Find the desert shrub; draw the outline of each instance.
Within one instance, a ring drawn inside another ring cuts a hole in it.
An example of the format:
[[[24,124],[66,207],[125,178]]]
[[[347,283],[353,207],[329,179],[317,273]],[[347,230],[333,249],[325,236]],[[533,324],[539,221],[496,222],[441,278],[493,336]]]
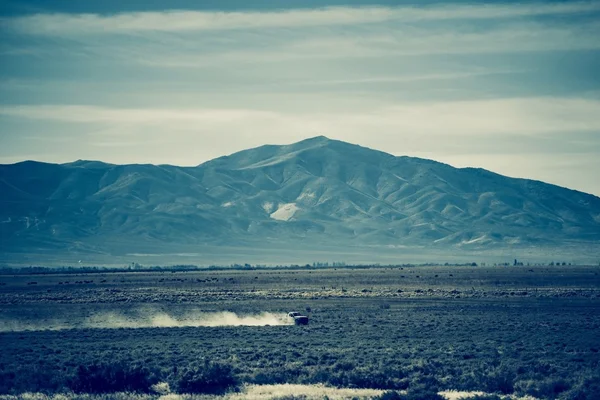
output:
[[[411,376],[411,386],[422,386],[427,387],[433,390],[439,389],[441,385],[439,380],[437,374],[430,374],[416,373]]]
[[[151,390],[155,393],[162,395],[167,395],[167,394],[171,393],[171,391],[170,386],[168,382],[159,382],[159,383],[152,385]]]
[[[333,366],[333,370],[337,372],[338,371],[350,371],[355,369],[357,365],[353,362],[344,360],[343,361],[339,361],[334,364]]]
[[[254,376],[249,378],[248,382],[255,384],[261,385],[278,384],[288,383],[289,382],[286,378],[286,373],[282,370],[279,371],[271,369],[256,373]]]
[[[239,381],[233,370],[232,366],[223,363],[206,361],[202,366],[184,370],[177,379],[176,385],[178,393],[194,393],[217,394],[222,394],[228,391],[236,389],[239,385]]]
[[[356,388],[393,390],[404,389],[408,386],[408,381],[400,378],[398,374],[386,369],[380,369],[360,367],[349,370],[342,370],[332,371],[328,369],[318,368],[310,377],[308,383],[323,383],[339,387],[345,387]]]
[[[514,392],[514,383],[516,378],[516,374],[513,368],[502,365],[499,366],[485,373],[480,377],[480,381],[483,385],[484,389],[488,392],[496,393],[497,392],[504,394],[510,394]]]
[[[347,374],[347,387],[366,388],[394,389],[390,383],[390,377],[382,371],[378,370],[372,370],[356,369]]]
[[[445,398],[438,394],[436,389],[430,387],[424,386],[416,386],[409,389],[406,394],[401,395],[400,399],[405,400],[445,400]]]
[[[286,365],[280,368],[272,368],[272,367],[261,369],[252,376],[244,378],[244,382],[262,385],[272,384],[295,383],[299,383],[298,377],[299,378],[303,371],[300,367]]]
[[[402,394],[395,391],[387,391],[374,399],[378,400],[444,400],[444,397],[440,396],[435,389],[428,388],[423,386],[418,386],[408,390],[406,393]]]
[[[471,370],[466,371],[461,371],[456,374],[452,382],[451,387],[457,390],[474,391],[481,390],[481,375],[475,371]]]
[[[57,391],[64,388],[65,384],[65,376],[59,371],[52,370],[47,368],[43,368],[38,365],[31,365],[33,366],[19,368],[14,371],[0,372],[0,393],[5,394],[11,393],[32,392],[50,392]]]
[[[398,392],[394,391],[387,391],[374,398],[374,400],[402,400],[401,396]]]
[[[580,379],[571,389],[563,393],[558,397],[562,400],[593,400],[598,399],[598,393],[600,393],[600,375],[596,374],[597,375],[588,376]]]
[[[142,392],[147,393],[151,391],[151,386],[158,382],[157,377],[148,369],[144,367],[135,365],[128,365],[124,363],[107,363],[103,364],[80,365],[72,379],[68,383],[69,388],[75,392],[80,393],[100,393],[123,392]]]
[[[530,395],[539,398],[556,398],[559,394],[568,390],[571,386],[563,379],[549,378],[540,381],[534,380],[518,381],[515,385],[515,389],[518,393]]]

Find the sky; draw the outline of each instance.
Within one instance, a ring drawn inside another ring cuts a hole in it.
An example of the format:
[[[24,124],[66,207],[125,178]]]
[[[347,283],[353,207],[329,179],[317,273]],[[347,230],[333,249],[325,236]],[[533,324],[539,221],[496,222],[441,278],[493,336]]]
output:
[[[3,0],[0,4],[0,164],[31,160],[62,163],[81,159],[100,160],[113,163],[139,163],[197,165],[212,158],[265,144],[286,144],[321,135],[396,154],[429,158],[459,167],[476,166],[513,177],[532,178],[600,196],[600,1],[474,2],[397,1],[233,0],[104,0]]]

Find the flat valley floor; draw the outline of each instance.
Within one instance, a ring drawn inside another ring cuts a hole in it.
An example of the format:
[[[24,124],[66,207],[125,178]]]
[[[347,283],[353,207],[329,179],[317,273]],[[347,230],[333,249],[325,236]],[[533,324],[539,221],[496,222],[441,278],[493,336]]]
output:
[[[538,398],[591,399],[600,392],[600,266],[447,267],[341,268],[319,269],[168,272],[136,272],[0,276],[0,395],[33,392],[96,391],[91,375],[103,382],[102,372],[123,369],[126,377],[137,376],[140,387],[111,386],[115,391],[148,390],[147,384],[168,383],[173,392],[217,391],[192,380],[208,370],[232,379],[228,384],[323,384],[337,387],[397,390],[403,393],[450,390],[481,391],[488,393],[528,395]],[[310,316],[309,326],[291,326],[284,314],[294,310]]]

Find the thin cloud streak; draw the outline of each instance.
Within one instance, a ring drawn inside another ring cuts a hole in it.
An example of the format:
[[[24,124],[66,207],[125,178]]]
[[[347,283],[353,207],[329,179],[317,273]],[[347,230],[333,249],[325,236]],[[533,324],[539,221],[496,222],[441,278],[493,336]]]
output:
[[[520,73],[528,72],[528,70],[518,70],[498,70],[476,71],[457,73],[446,73],[432,74],[416,75],[388,76],[374,77],[347,79],[317,80],[313,81],[286,82],[276,83],[278,85],[289,86],[298,85],[304,86],[309,85],[320,86],[356,84],[391,83],[396,83],[422,81],[450,80],[471,78],[492,75],[496,75]]]
[[[126,58],[135,52],[135,62],[151,66],[171,68],[191,68],[236,63],[261,64],[310,59],[317,60],[352,58],[371,58],[432,55],[439,54],[485,54],[590,50],[600,49],[600,23],[594,22],[565,26],[552,26],[536,23],[518,23],[477,32],[446,31],[442,30],[435,32],[425,28],[391,29],[384,33],[378,32],[366,32],[361,35],[330,35],[307,39],[299,37],[282,41],[275,39],[259,47],[255,47],[238,43],[237,47],[204,52],[200,47],[196,53],[173,51],[167,47],[156,49],[139,47],[131,52],[121,52]]]
[[[249,117],[264,116],[269,117],[277,114],[271,112],[254,110],[238,110],[234,109],[216,110],[197,109],[191,110],[169,109],[132,109],[71,105],[41,105],[37,106],[11,106],[0,108],[0,115],[33,119],[52,120],[80,123],[102,122],[125,123],[144,123],[162,121],[167,122],[175,120],[184,121],[205,121],[209,120],[222,121],[230,121]]]
[[[410,22],[434,20],[514,18],[551,15],[582,14],[600,11],[600,4],[592,2],[573,2],[554,4],[470,5],[451,4],[438,6],[416,7],[332,7],[308,10],[298,9],[263,12],[208,12],[181,10],[173,10],[161,12],[139,12],[119,13],[111,15],[89,14],[37,14],[18,17],[0,19],[0,25],[5,28],[25,34],[59,36],[94,34],[129,33],[150,31],[173,32],[276,28],[288,28],[379,23],[388,21],[399,22]]]
[[[242,87],[248,87],[264,89],[273,87],[277,88],[315,86],[335,86],[386,83],[403,83],[433,81],[456,80],[496,75],[505,75],[527,73],[532,71],[528,69],[493,69],[473,68],[475,69],[458,72],[453,72],[418,74],[411,74],[383,76],[364,76],[342,79],[333,79],[311,80],[300,79],[292,80],[286,77],[268,76],[269,80],[243,82],[239,84],[238,91]],[[7,80],[0,80],[0,89],[7,90],[37,91],[41,89],[58,91],[66,87],[75,90],[80,90],[84,87],[88,90],[97,90],[105,86],[105,82],[100,84],[92,82],[74,82],[66,79],[49,81],[39,80],[22,80],[11,79]],[[154,84],[162,82],[151,82]]]
[[[398,132],[414,135],[480,135],[519,134],[530,135],[566,132],[592,132],[600,130],[600,100],[569,98],[516,98],[475,101],[404,103],[369,111],[352,110],[345,113],[289,113],[248,109],[129,109],[88,106],[11,106],[0,108],[0,115],[7,117],[79,123],[94,123],[115,124],[127,129],[115,129],[114,134],[122,135],[131,132],[139,132],[140,128],[150,126],[163,129],[167,132],[196,130],[200,127],[205,130],[221,131],[231,134],[242,132],[281,137],[281,131],[294,135],[303,131],[323,132],[335,136],[345,137],[377,131],[384,135]]]

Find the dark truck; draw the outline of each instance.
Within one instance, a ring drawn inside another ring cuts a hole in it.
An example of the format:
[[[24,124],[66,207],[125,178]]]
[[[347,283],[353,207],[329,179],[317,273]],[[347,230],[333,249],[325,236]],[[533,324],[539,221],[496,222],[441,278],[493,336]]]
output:
[[[294,321],[295,325],[308,325],[309,320],[308,316],[302,315],[300,313],[296,312],[288,312],[288,317],[292,318]]]

